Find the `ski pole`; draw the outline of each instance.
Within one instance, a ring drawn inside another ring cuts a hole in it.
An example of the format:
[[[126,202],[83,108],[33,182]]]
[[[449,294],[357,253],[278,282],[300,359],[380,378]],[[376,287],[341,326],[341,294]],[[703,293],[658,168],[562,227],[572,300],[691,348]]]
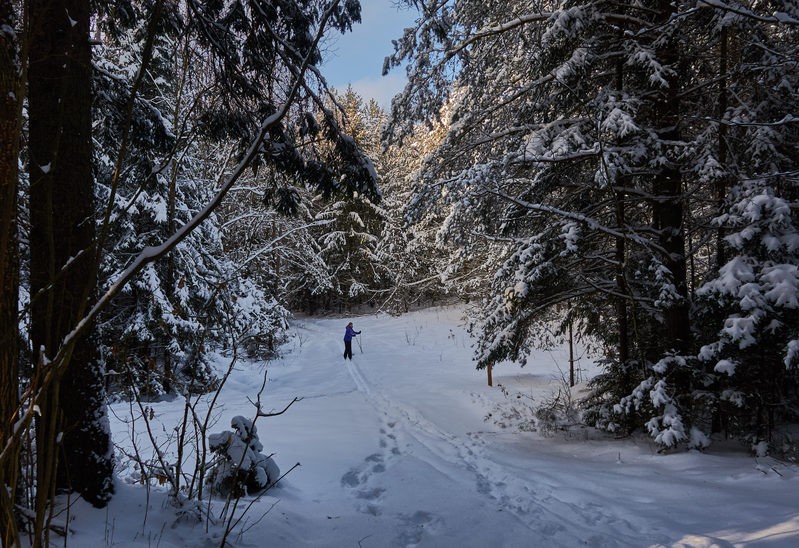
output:
[[[363,352],[363,351],[361,343],[361,339],[362,335],[358,335],[357,338],[359,349],[362,354]]]

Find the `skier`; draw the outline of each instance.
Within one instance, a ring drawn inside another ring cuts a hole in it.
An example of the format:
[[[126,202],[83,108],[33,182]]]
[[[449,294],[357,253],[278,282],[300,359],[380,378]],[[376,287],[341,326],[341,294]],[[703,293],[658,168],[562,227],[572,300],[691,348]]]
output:
[[[352,357],[352,338],[357,335],[361,333],[360,331],[354,332],[353,323],[351,322],[347,324],[344,339],[345,348],[344,355],[345,359],[349,358],[351,361]]]

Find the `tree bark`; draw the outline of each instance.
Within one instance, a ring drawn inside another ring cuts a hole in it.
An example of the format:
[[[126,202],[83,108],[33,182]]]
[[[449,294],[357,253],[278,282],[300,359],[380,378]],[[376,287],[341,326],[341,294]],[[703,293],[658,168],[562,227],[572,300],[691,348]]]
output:
[[[16,28],[14,11],[10,2],[4,2],[0,8],[0,447],[4,447],[14,435],[14,421],[19,399],[18,329],[19,265],[17,230],[18,184],[19,180],[18,165],[21,127],[21,104],[23,91],[20,85],[19,71],[21,66],[18,43],[14,33],[3,30]],[[19,471],[18,452],[14,451],[13,456],[0,464],[0,489],[4,490],[0,504],[0,540],[3,546],[11,546],[19,543],[13,504],[16,498],[16,488]]]
[[[728,158],[727,133],[727,126],[722,122],[725,116],[728,106],[728,31],[725,27],[721,29],[719,40],[719,79],[718,108],[717,115],[719,120],[718,129],[718,162],[726,170]],[[716,249],[715,266],[718,272],[727,261],[725,237],[725,229],[720,225],[716,231]],[[724,210],[728,183],[728,174],[716,180],[716,190],[717,212],[720,216]],[[722,402],[719,401],[712,411],[711,430],[714,434],[723,432],[725,420]],[[712,373],[714,369],[712,363],[707,363],[707,373]]]
[[[687,276],[683,211],[682,178],[673,158],[666,158],[664,166],[654,175],[652,204],[653,226],[658,234],[658,243],[665,252],[661,262],[670,272],[677,298],[666,305],[663,311],[667,338],[664,350],[674,350],[680,353],[687,351],[690,337],[689,311],[687,293]],[[671,143],[680,142],[679,66],[679,50],[672,40],[660,37],[657,56],[665,66],[671,67],[672,71],[667,77],[668,87],[657,95],[654,106],[654,126],[663,145],[663,154],[667,155]],[[673,14],[674,7],[669,0],[659,0],[659,23],[665,25]]]
[[[628,290],[625,274],[626,260],[626,240],[622,237],[616,237],[615,244],[616,275],[615,280],[618,296],[615,297],[617,321],[617,326],[619,333],[618,349],[619,361],[625,371],[627,367],[630,356],[629,322],[627,298]],[[624,231],[626,222],[625,217],[625,199],[623,191],[618,191],[616,195],[616,221],[619,231]]]
[[[728,32],[726,27],[721,30],[719,38],[719,73],[718,118],[721,122],[726,114],[728,103],[727,77],[728,49]],[[727,134],[727,126],[723,123],[718,123],[718,160],[720,165],[726,167],[728,157]],[[723,227],[719,226],[716,233],[716,268],[719,269],[727,262],[726,247],[724,240],[725,232]],[[716,182],[717,205],[719,215],[724,209],[727,190],[727,176],[719,178]]]
[[[93,195],[91,120],[91,55],[89,39],[89,0],[30,0],[30,58],[28,79],[30,128],[29,136],[30,164],[31,337],[38,367],[47,367],[42,359],[56,354],[66,334],[71,331],[96,295],[97,256],[94,246],[96,220]],[[79,492],[92,504],[103,507],[112,494],[113,456],[106,413],[104,383],[95,343],[90,335],[80,338],[67,360],[67,366],[40,406],[43,415],[37,426],[38,503],[37,514],[42,510],[54,484],[59,489]]]
[[[626,297],[628,290],[625,272],[626,268],[626,239],[622,236],[616,236],[615,241],[615,259],[616,265],[615,280],[617,296],[615,297],[617,326],[619,334],[618,347],[619,362],[624,373],[624,383],[625,389],[629,381],[627,371],[630,351],[628,304]],[[614,190],[615,206],[615,220],[618,231],[623,235],[626,231],[626,207],[624,190]],[[615,72],[615,85],[620,95],[624,87],[625,68],[622,58],[616,63]],[[620,186],[624,186],[627,178],[622,178]],[[624,39],[620,32],[619,40]]]

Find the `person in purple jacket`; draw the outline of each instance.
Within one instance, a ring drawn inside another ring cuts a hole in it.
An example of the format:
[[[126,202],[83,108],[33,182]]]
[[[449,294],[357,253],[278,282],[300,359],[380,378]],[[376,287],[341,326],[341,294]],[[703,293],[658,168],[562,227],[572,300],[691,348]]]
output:
[[[357,335],[361,333],[360,331],[355,331],[353,327],[353,323],[351,322],[347,324],[344,339],[345,348],[344,353],[344,358],[347,359],[347,358],[352,359],[352,338]]]

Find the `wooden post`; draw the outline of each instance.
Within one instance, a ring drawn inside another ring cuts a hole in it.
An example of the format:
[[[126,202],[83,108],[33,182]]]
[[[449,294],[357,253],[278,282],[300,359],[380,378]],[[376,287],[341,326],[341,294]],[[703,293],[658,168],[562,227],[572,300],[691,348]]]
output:
[[[492,367],[493,366],[489,365],[487,367],[487,372],[488,386],[493,386],[492,381]]]

